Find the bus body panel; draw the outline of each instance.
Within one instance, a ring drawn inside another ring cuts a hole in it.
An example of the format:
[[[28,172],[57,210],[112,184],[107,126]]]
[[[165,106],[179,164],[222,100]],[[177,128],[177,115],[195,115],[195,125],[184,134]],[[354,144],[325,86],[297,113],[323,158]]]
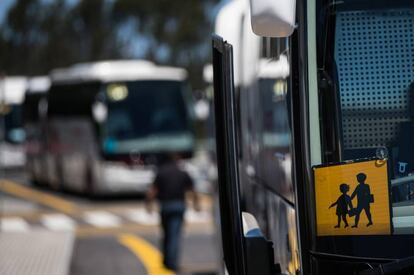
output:
[[[292,181],[292,156],[289,120],[289,103],[287,97],[290,87],[288,78],[290,74],[289,64],[290,60],[289,51],[281,48],[275,61],[268,59],[260,60],[261,50],[267,46],[265,39],[261,41],[252,34],[249,17],[249,6],[245,5],[245,10],[239,11],[242,4],[236,5],[234,0],[233,4],[229,4],[218,17],[222,21],[227,23],[226,29],[239,29],[241,33],[234,33],[228,37],[224,36],[223,40],[230,40],[235,46],[234,64],[239,64],[235,71],[235,83],[237,94],[238,127],[239,156],[238,160],[241,186],[241,197],[243,210],[253,214],[265,236],[274,243],[275,263],[279,263],[283,272],[293,274],[300,269],[299,254],[296,226],[295,196]],[[277,62],[275,69],[270,70],[264,69],[265,65],[272,62]],[[226,34],[219,27],[216,22],[216,32]],[[229,28],[228,24],[239,24]],[[245,46],[256,44],[256,47]]]

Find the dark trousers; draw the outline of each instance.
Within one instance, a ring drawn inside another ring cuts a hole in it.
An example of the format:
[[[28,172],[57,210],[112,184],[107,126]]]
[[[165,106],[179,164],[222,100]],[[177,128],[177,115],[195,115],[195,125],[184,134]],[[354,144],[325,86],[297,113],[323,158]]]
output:
[[[181,230],[183,222],[183,218],[185,210],[185,203],[182,201],[168,201],[166,202],[161,202],[161,223],[163,231],[163,237],[162,244],[164,260],[163,262],[166,267],[173,270],[178,270],[178,264],[180,248]]]
[[[360,217],[361,212],[364,210],[368,219],[369,223],[372,223],[372,219],[370,211],[370,206],[369,204],[367,205],[358,205],[356,210],[355,221],[355,225],[358,225]]]

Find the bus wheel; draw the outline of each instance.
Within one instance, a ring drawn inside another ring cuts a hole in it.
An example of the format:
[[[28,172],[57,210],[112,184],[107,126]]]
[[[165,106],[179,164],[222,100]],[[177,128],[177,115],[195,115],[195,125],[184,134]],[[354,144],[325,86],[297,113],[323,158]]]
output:
[[[89,196],[87,197],[93,198],[96,196],[95,191],[95,186],[93,172],[91,167],[88,167],[86,173],[84,185],[84,195]]]
[[[60,191],[65,190],[65,186],[64,182],[65,180],[64,175],[63,160],[60,158],[58,158],[57,161],[56,174],[57,172],[57,182],[53,185],[52,186],[53,190],[58,191]]]
[[[29,181],[31,184],[32,185],[38,187],[42,185],[40,181],[39,181],[32,175],[29,176]]]

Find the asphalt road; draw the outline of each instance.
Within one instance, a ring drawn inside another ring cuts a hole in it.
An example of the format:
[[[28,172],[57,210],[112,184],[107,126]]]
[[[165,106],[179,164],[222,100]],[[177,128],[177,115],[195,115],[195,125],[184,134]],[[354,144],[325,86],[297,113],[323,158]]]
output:
[[[75,233],[75,240],[70,261],[69,274],[78,275],[112,275],[147,274],[151,275],[174,274],[162,268],[161,259],[162,255],[159,248],[160,230],[158,223],[158,216],[156,212],[149,214],[144,208],[142,197],[128,198],[121,197],[92,200],[79,195],[56,192],[50,189],[31,186],[26,179],[24,173],[17,171],[6,174],[6,178],[0,185],[0,218],[2,231],[23,231],[37,229],[53,231],[70,230]],[[211,213],[212,205],[211,201],[206,195],[202,202],[203,211],[197,213],[190,207],[186,214],[186,223],[182,239],[181,268],[180,274],[217,274],[219,260],[215,230]]]

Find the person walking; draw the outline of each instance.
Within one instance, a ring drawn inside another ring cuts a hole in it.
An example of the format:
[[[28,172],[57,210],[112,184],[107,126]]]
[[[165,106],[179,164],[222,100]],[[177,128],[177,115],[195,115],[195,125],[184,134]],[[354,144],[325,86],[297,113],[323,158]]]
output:
[[[356,176],[359,184],[357,186],[351,196],[351,201],[356,195],[357,199],[357,206],[355,216],[355,224],[351,227],[354,228],[358,227],[359,220],[362,210],[364,210],[366,215],[368,219],[368,224],[365,226],[370,226],[373,224],[370,209],[370,203],[373,203],[373,196],[371,193],[369,185],[365,183],[366,178],[367,178],[366,174],[362,173],[360,173]]]
[[[192,194],[194,209],[200,211],[198,195],[194,190],[194,184],[188,173],[179,168],[179,164],[180,156],[174,153],[165,164],[160,166],[158,170],[153,184],[147,194],[147,208],[150,212],[152,203],[157,198],[160,204],[161,223],[163,235],[162,241],[163,261],[164,266],[169,269],[174,271],[178,270],[179,255],[180,251],[181,232],[184,214],[186,209],[185,198],[186,191]]]

